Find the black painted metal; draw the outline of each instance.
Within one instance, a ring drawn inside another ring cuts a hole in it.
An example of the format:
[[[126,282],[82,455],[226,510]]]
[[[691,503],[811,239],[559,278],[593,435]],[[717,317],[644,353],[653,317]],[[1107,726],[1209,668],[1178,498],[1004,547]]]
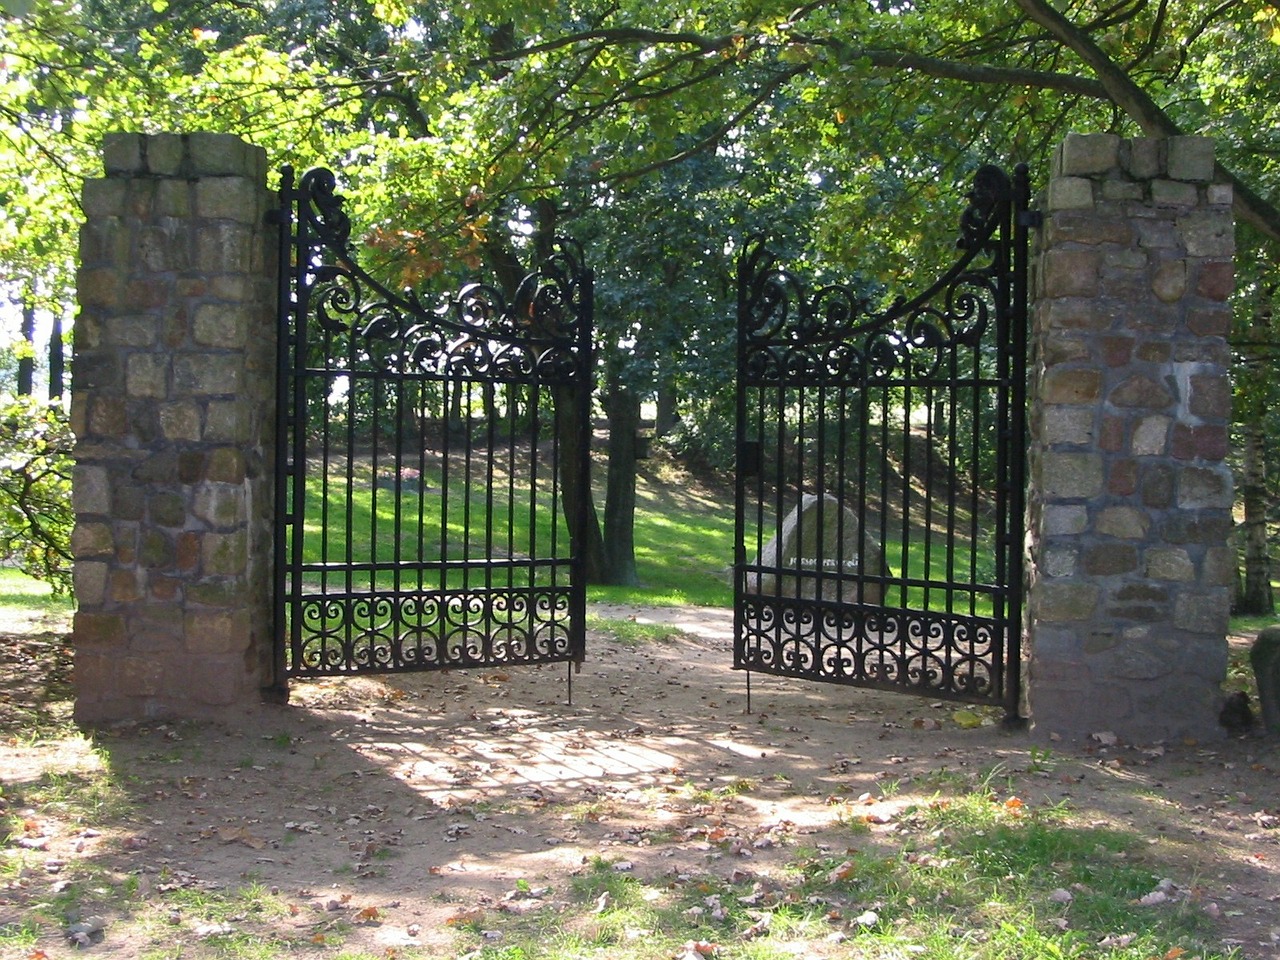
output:
[[[944,275],[912,299],[871,298],[853,284],[811,285],[779,265],[762,243],[752,243],[739,261],[735,601],[735,668],[834,683],[911,691],[936,698],[999,705],[1014,719],[1019,711],[1025,441],[1027,177],[1023,166],[1010,178],[995,166],[978,171],[961,222],[960,257]]]
[[[592,363],[592,276],[574,245],[565,241],[512,291],[473,283],[432,302],[417,292],[396,293],[357,263],[333,173],[312,169],[297,182],[286,167],[281,188],[281,288],[277,455],[276,680],[305,676],[582,661],[585,643],[585,583],[566,511],[586,508],[563,502],[569,464],[560,456],[567,429],[577,430],[580,449],[586,449]],[[577,490],[587,489],[585,457],[578,465]]]

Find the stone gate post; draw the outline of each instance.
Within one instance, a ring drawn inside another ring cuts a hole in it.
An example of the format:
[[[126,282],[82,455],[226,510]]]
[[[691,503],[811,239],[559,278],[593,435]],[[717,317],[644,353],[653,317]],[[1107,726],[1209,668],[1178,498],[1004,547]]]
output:
[[[1232,484],[1227,455],[1231,397],[1227,349],[1234,254],[1231,186],[1215,183],[1212,140],[1194,137],[1125,140],[1109,135],[1071,136],[1057,149],[1044,202],[1045,220],[1035,267],[1032,319],[1033,365],[1030,484],[1029,705],[1036,734],[1075,737],[1108,730],[1131,742],[1182,736],[1215,736],[1226,662],[1226,634],[1234,560],[1230,547]]]
[[[85,183],[71,417],[77,440],[74,486],[75,714],[80,721],[216,715],[258,701],[270,666],[272,450],[274,403],[275,230],[267,226],[266,153],[233,136],[220,134],[156,135],[115,134],[104,139],[106,177]]]

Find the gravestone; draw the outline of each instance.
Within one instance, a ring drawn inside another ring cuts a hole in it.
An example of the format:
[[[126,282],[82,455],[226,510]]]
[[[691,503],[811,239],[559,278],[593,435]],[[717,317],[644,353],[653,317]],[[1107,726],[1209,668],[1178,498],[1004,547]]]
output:
[[[1256,679],[1264,729],[1274,733],[1280,733],[1280,626],[1272,626],[1261,631],[1250,650],[1250,661]]]
[[[876,582],[865,582],[855,579],[858,575],[882,576],[888,573],[880,543],[868,533],[864,535],[857,515],[833,496],[809,494],[786,516],[780,530],[761,550],[756,565],[797,572],[791,576],[787,572],[748,574],[747,590],[758,594],[813,599],[879,604],[883,596],[883,584]]]

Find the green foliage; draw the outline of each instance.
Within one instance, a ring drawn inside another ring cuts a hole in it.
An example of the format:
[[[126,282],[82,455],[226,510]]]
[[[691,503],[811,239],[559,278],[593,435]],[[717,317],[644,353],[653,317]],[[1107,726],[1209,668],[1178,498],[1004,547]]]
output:
[[[0,557],[29,575],[48,582],[57,596],[71,592],[71,563],[70,540],[74,519],[71,501],[72,437],[65,413],[58,403],[42,404],[29,398],[11,398],[0,407]]]

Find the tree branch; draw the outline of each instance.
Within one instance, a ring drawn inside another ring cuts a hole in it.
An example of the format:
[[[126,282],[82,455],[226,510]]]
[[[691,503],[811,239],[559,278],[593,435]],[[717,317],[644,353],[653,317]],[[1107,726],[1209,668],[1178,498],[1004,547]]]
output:
[[[900,51],[847,49],[843,54],[853,59],[864,59],[874,67],[888,69],[910,69],[934,77],[972,83],[1032,87],[1055,90],[1104,100],[1107,95],[1104,86],[1096,80],[1069,74],[1022,68],[991,66],[953,61]]]
[[[1155,102],[1146,91],[1141,88],[1088,36],[1077,29],[1045,0],[1015,0],[1020,8],[1035,22],[1046,29],[1052,36],[1075,53],[1095,72],[1109,99],[1116,103],[1148,136],[1165,137],[1182,135],[1182,130]],[[1216,175],[1232,184],[1234,192],[1234,208],[1236,215],[1270,239],[1280,241],[1280,211],[1244,184],[1232,173],[1219,164]]]

